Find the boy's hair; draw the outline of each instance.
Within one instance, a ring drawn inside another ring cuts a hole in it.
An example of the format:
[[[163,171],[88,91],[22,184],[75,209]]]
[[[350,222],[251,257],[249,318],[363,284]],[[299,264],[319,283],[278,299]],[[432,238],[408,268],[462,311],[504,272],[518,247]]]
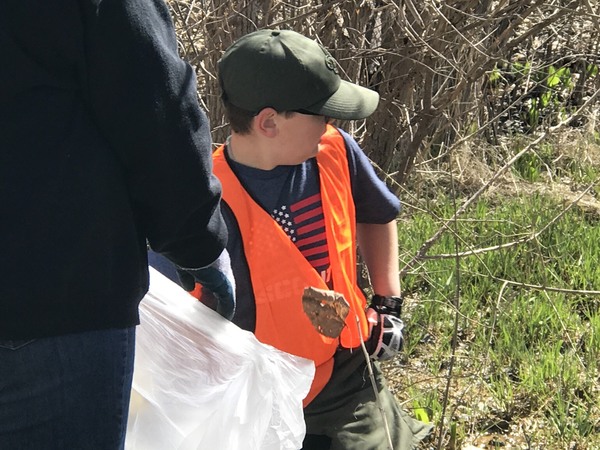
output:
[[[251,130],[251,125],[256,113],[254,113],[238,107],[229,102],[224,95],[221,98],[225,111],[225,115],[230,127],[233,132],[244,135],[249,134]]]
[[[226,118],[232,131],[238,134],[245,135],[249,134],[251,131],[252,122],[256,114],[256,113],[237,107],[227,100],[226,96],[224,94],[221,99],[224,106]],[[296,113],[296,112],[290,111],[279,112],[287,117],[289,117]]]
[[[228,48],[218,63],[218,76],[224,99],[229,104],[255,115],[266,107],[273,107],[277,112],[292,111],[302,111],[335,119],[350,120],[362,119],[370,115],[376,109],[379,99],[377,92],[341,79],[336,62],[327,50],[315,41],[291,30],[274,30],[262,29],[244,36]]]

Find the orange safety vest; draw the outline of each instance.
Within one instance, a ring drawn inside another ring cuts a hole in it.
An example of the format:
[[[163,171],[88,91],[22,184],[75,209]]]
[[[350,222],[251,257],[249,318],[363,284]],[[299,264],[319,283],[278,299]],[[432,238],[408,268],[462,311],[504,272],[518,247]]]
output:
[[[223,198],[232,210],[239,225],[256,304],[256,324],[255,335],[260,341],[292,354],[313,360],[316,368],[315,377],[308,395],[303,402],[305,406],[321,391],[330,378],[333,367],[333,356],[340,344],[346,348],[357,348],[360,344],[359,325],[364,339],[368,338],[368,327],[365,314],[366,300],[356,281],[356,225],[349,170],[344,140],[338,130],[329,125],[320,142],[317,157],[328,247],[334,290],[342,294],[351,306],[344,328],[339,339],[333,339],[322,335],[313,326],[304,312],[302,305],[302,295],[305,287],[310,286],[322,289],[329,289],[324,281],[268,212],[256,203],[243,187],[226,161],[223,145],[213,153],[214,172],[223,185]]]

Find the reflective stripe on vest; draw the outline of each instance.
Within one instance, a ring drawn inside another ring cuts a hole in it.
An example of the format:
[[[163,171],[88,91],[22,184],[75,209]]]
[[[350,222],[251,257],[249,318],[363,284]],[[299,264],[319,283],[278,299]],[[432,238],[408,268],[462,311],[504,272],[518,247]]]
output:
[[[256,325],[255,334],[260,341],[292,354],[313,360],[317,369],[312,387],[305,401],[305,406],[320,392],[329,379],[333,366],[333,356],[339,344],[347,348],[354,348],[360,345],[357,316],[363,338],[367,338],[368,328],[364,312],[366,301],[356,282],[356,225],[349,170],[344,139],[334,127],[329,126],[320,143],[317,158],[328,248],[334,289],[344,295],[350,306],[351,310],[339,340],[326,337],[317,332],[302,309],[302,295],[305,287],[310,286],[322,289],[328,289],[327,285],[273,218],[253,200],[243,187],[227,163],[223,145],[213,153],[214,172],[223,185],[223,199],[233,211],[239,226],[256,304]]]

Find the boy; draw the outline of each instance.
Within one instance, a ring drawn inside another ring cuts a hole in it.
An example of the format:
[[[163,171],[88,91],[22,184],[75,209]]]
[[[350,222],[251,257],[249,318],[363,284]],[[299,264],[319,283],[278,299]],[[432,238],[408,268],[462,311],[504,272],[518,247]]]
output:
[[[389,449],[388,438],[369,378],[360,341],[369,337],[373,322],[377,322],[367,346],[379,354],[399,351],[401,333],[400,308],[396,219],[400,206],[399,201],[376,176],[368,160],[352,137],[329,124],[331,119],[363,119],[376,109],[379,99],[377,92],[341,80],[334,58],[316,42],[290,30],[260,30],[241,38],[230,47],[219,62],[219,78],[232,136],[213,155],[214,171],[223,185],[224,215],[229,231],[228,248],[236,281],[237,305],[233,322],[255,333],[259,340],[290,353],[315,361],[316,373],[310,392],[304,402],[307,433],[303,449]],[[339,339],[323,336],[313,327],[302,308],[302,293],[306,286],[339,291],[350,304],[350,313]],[[375,362],[374,369],[380,399],[386,414],[394,449],[410,449],[429,432],[429,426],[412,419],[402,412],[384,382],[379,365]],[[365,297],[356,282],[356,242],[369,270],[375,295],[367,314]],[[383,325],[389,328],[383,338],[390,345],[382,347]]]

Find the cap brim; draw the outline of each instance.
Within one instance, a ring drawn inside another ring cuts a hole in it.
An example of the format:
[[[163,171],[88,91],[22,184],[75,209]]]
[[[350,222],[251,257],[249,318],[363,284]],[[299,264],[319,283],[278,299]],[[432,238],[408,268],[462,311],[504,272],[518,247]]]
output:
[[[377,92],[349,82],[342,80],[336,92],[326,99],[304,108],[306,110],[316,114],[342,120],[357,120],[365,118],[372,114],[378,106],[379,100],[379,95]]]

